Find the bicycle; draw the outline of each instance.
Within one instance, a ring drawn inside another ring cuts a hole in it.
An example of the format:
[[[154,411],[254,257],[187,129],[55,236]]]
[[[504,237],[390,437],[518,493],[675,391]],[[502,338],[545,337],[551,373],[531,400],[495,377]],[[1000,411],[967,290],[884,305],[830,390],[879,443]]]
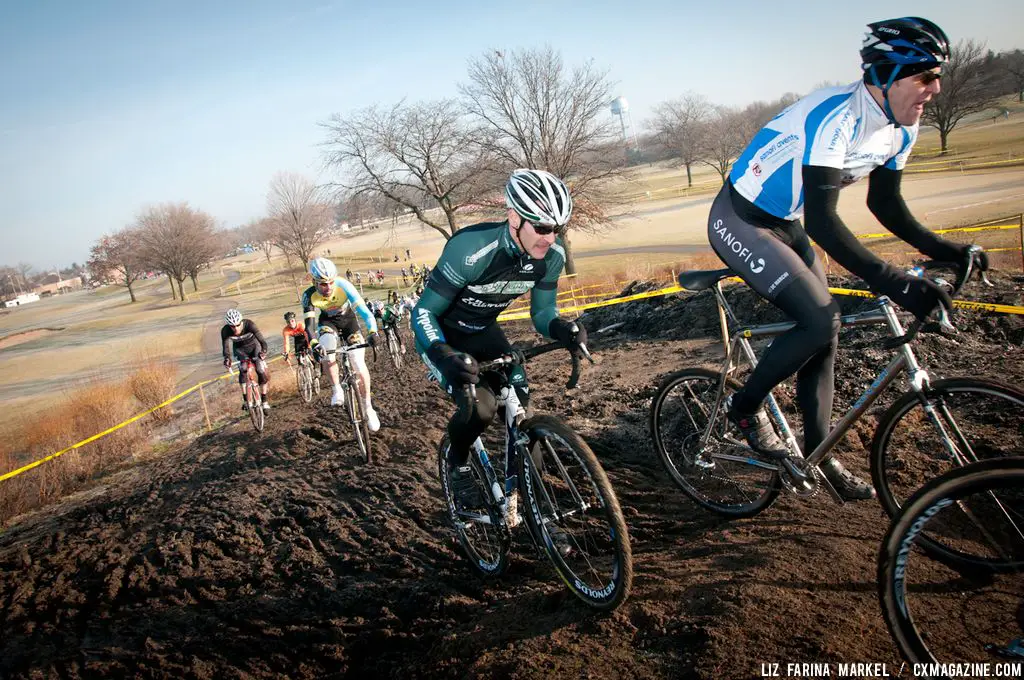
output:
[[[262,404],[262,398],[253,360],[249,359],[242,359],[237,361],[237,365],[239,372],[245,371],[247,375],[244,391],[246,402],[246,409],[256,432],[262,432],[265,424],[265,413]]]
[[[681,490],[698,504],[720,514],[737,518],[754,516],[771,505],[783,489],[802,498],[815,495],[822,486],[840,505],[843,500],[818,468],[851,427],[901,374],[907,372],[909,389],[880,416],[871,445],[871,475],[882,506],[893,517],[907,497],[927,477],[978,459],[1024,453],[1024,392],[998,382],[973,378],[930,379],[910,347],[923,325],[915,320],[905,332],[892,301],[883,295],[875,300],[876,308],[840,318],[843,328],[885,323],[891,336],[882,346],[897,353],[809,456],[804,456],[772,390],[765,403],[770,418],[790,453],[780,460],[768,460],[753,451],[724,415],[727,393],[735,392],[741,384],[729,375],[736,370],[733,360],[740,349],[751,368],[758,362],[749,339],[777,335],[793,327],[793,322],[744,327],[731,335],[721,369],[688,368],[665,377],[650,407],[650,425],[655,446],[664,467]],[[729,322],[738,323],[722,292],[721,281],[735,274],[729,269],[685,272],[679,275],[680,286],[692,292],[714,288],[723,337],[729,337]],[[953,288],[954,296],[971,275],[971,266]],[[956,332],[945,314],[938,325],[949,332]],[[927,424],[937,439],[927,440],[920,426]]]
[[[344,399],[345,409],[354,431],[356,443],[361,455],[366,463],[372,463],[372,454],[369,433],[369,427],[364,411],[363,403],[358,389],[359,377],[352,369],[349,357],[349,352],[371,346],[366,342],[349,345],[345,345],[334,351],[339,358],[339,381]]]
[[[401,351],[401,346],[397,338],[398,329],[396,325],[384,325],[383,330],[385,341],[385,345],[390,359],[395,369],[400,370],[403,364],[403,357]]]
[[[298,392],[303,402],[310,403],[320,394],[321,386],[319,362],[315,362],[308,348],[296,353],[297,362],[295,368]]]
[[[947,664],[1014,663],[1007,672],[990,674],[1021,677],[1024,666],[1024,458],[1005,458],[975,462],[932,479],[911,497],[892,522],[881,546],[877,566],[879,600],[887,626],[902,655],[913,664]],[[920,542],[927,539],[927,535],[941,534],[950,547],[938,560],[924,558],[916,548],[922,548],[931,558],[936,556]],[[915,676],[948,677],[948,667],[915,667]],[[962,671],[955,675],[981,675]]]
[[[564,346],[557,341],[480,363],[481,379],[487,378],[496,387],[495,394],[505,426],[503,470],[500,474],[479,437],[474,442],[469,460],[477,486],[475,507],[462,507],[453,494],[448,471],[450,449],[446,434],[439,447],[439,474],[449,520],[470,563],[484,575],[495,576],[506,570],[513,530],[524,517],[528,533],[538,551],[545,553],[563,582],[573,594],[595,610],[609,611],[620,605],[630,593],[633,575],[631,547],[623,515],[606,473],[585,441],[560,419],[552,415],[535,415],[528,418],[504,369]],[[566,388],[573,389],[579,378],[579,355],[572,354],[572,373]],[[519,515],[520,496],[526,509]],[[590,358],[584,346],[580,352]]]

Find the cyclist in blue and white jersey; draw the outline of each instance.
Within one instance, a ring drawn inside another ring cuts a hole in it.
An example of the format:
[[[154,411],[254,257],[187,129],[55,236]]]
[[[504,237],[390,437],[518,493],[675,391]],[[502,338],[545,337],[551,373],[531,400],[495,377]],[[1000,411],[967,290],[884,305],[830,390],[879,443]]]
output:
[[[374,317],[354,286],[346,279],[339,276],[334,263],[326,258],[316,258],[311,261],[309,270],[314,284],[303,293],[302,300],[306,331],[312,339],[311,346],[330,376],[333,386],[331,405],[343,405],[343,395],[340,384],[340,373],[335,354],[339,347],[339,337],[344,344],[361,344],[363,340],[356,317],[357,312],[369,332],[366,340],[372,347],[378,343],[377,327]],[[369,429],[375,433],[380,427],[379,419],[371,403],[370,376],[364,359],[365,349],[350,351],[349,356],[354,371],[360,379],[359,392],[362,399]]]
[[[860,244],[836,213],[839,189],[868,176],[867,206],[885,228],[933,260],[968,263],[968,246],[943,240],[918,222],[907,209],[900,190],[902,172],[916,140],[924,105],[940,91],[941,68],[949,59],[948,38],[936,24],[921,18],[909,17],[871,23],[861,49],[863,79],[847,86],[821,89],[796,102],[767,124],[739,157],[710,211],[707,236],[719,257],[762,296],[784,311],[798,325],[774,340],[744,386],[732,398],[728,414],[755,451],[772,456],[785,455],[785,447],[774,431],[761,404],[771,389],[796,372],[797,401],[804,418],[804,451],[813,451],[828,433],[834,396],[834,368],[841,309],[828,291],[824,270],[811,247],[809,236],[842,266],[865,281],[871,289],[923,319],[940,306],[951,308],[949,296],[928,279],[909,276],[879,259]],[[873,498],[874,489],[832,458],[820,467],[842,496],[851,500]]]

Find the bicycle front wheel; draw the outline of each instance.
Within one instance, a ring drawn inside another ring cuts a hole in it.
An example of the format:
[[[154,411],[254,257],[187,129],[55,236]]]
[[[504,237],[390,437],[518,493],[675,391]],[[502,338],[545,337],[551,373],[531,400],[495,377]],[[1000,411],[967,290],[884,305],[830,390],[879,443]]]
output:
[[[1019,644],[1024,628],[1024,459],[996,459],[969,464],[931,480],[907,501],[890,526],[881,546],[877,572],[880,602],[888,629],[904,657],[912,663],[997,663],[1020,653]],[[1018,565],[1014,569],[998,572],[958,571],[944,563],[927,558],[918,549],[925,534],[940,533],[969,548],[970,554],[988,554],[1001,563]],[[941,671],[928,677],[946,677]],[[1024,657],[1017,656],[1014,663],[1024,662]]]
[[[342,385],[345,392],[345,399],[346,409],[352,425],[357,446],[361,455],[366,463],[372,463],[371,447],[367,420],[359,394],[357,389],[349,385]]]
[[[248,411],[252,424],[257,432],[262,432],[265,424],[265,413],[262,407],[262,402],[259,388],[256,382],[249,382],[247,385],[247,401],[249,405]]]
[[[529,437],[529,454],[519,454],[519,484],[525,507],[523,513],[531,533],[544,549],[562,580],[572,592],[590,607],[604,611],[615,609],[629,596],[633,577],[631,546],[622,512],[607,476],[591,449],[569,426],[554,416],[539,415],[523,421],[520,429]]]
[[[471,466],[478,486],[478,492],[467,508],[465,502],[455,498],[448,472],[451,466],[449,439],[447,433],[442,439],[439,449],[439,477],[447,515],[466,556],[475,569],[487,576],[498,576],[506,570],[511,543],[511,535],[494,503],[489,501],[490,491],[479,476],[477,466]]]
[[[1024,393],[1012,387],[991,381],[967,378],[954,378],[934,381],[924,396],[909,391],[896,401],[881,417],[872,442],[871,457],[872,478],[881,504],[890,516],[895,516],[914,491],[926,482],[946,472],[977,461],[1024,455]],[[919,541],[923,547],[931,550],[934,557],[972,561],[971,555],[949,546],[938,535],[930,534]],[[979,566],[985,566],[989,556],[976,556]]]
[[[314,387],[312,367],[308,364],[304,362],[300,362],[297,371],[298,386],[300,397],[305,403],[310,403],[314,397]]]
[[[655,448],[667,472],[685,494],[700,505],[722,515],[737,518],[754,516],[769,506],[782,490],[775,465],[754,459],[750,450],[742,441],[742,437],[726,419],[724,408],[714,409],[720,379],[719,373],[704,368],[691,368],[669,375],[663,382],[653,400],[650,411],[650,426]],[[727,379],[725,396],[734,392],[741,386],[735,380]]]
[[[400,352],[400,348],[393,330],[388,333],[388,351],[393,365],[396,369],[400,369],[402,365],[402,358]]]

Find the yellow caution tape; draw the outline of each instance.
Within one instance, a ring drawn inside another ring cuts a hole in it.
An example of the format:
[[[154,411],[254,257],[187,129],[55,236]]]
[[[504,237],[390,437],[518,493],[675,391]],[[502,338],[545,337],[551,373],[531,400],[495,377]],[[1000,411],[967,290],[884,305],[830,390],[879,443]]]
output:
[[[939,234],[959,232],[975,232],[991,230],[1020,229],[1020,224],[1006,224],[1004,225],[997,225],[953,228],[933,230],[933,233]],[[856,237],[864,239],[879,238],[899,238],[890,232],[881,233],[861,234]]]
[[[155,406],[101,432],[76,443],[66,448],[30,463],[22,467],[0,475],[0,482],[12,478],[41,465],[62,455],[108,435],[140,419],[147,415],[167,406],[184,397],[203,386],[237,375],[237,374],[229,372],[216,378],[210,379],[197,384]],[[270,363],[282,357],[278,356],[264,361]]]

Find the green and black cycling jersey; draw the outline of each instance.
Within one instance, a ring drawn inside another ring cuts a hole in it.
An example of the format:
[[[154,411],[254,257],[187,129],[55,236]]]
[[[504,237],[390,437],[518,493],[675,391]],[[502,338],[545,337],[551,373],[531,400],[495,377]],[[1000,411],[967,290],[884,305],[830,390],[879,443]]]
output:
[[[531,291],[531,318],[537,331],[547,337],[551,321],[556,318],[557,282],[565,263],[565,252],[561,240],[556,240],[543,259],[533,259],[516,244],[506,221],[477,224],[460,230],[447,243],[436,265],[431,272],[422,295],[413,311],[412,324],[418,350],[422,351],[433,343],[446,340],[445,331],[451,329],[463,334],[476,334],[495,324],[499,314],[524,293]]]

